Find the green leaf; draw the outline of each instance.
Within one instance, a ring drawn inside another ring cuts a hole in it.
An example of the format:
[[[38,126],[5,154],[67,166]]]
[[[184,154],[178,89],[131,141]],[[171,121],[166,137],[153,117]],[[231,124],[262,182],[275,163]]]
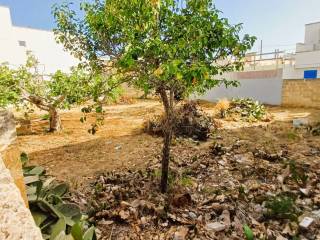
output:
[[[63,183],[61,183],[50,190],[50,194],[56,195],[61,197],[62,196],[67,192],[69,188],[67,184]]]
[[[66,217],[71,217],[71,218],[80,214],[81,212],[79,206],[75,204],[71,203],[63,203],[65,204],[61,204],[57,206],[56,205],[56,209]]]
[[[45,200],[42,199],[37,201],[37,205],[41,210],[45,212],[49,212],[53,213],[56,217],[61,218],[65,217],[63,215],[63,214],[58,211],[53,205],[49,203]]]
[[[28,186],[27,185],[26,190],[27,195],[34,195],[37,191],[37,187],[35,186]]]
[[[42,212],[38,211],[32,211],[32,215],[36,224],[38,227],[46,220],[48,216]]]
[[[253,232],[249,226],[245,224],[243,227],[244,233],[244,234],[247,240],[254,240],[254,236]]]
[[[30,172],[29,170],[28,174],[33,175],[40,175],[44,172],[44,168],[39,166],[34,167]]]
[[[78,223],[76,223],[72,226],[71,230],[71,234],[75,240],[83,240],[82,233],[83,235],[82,229],[82,227],[79,221]]]
[[[59,233],[54,239],[55,240],[73,240],[75,239],[71,236],[73,235],[68,234],[67,236],[66,233],[63,231]]]
[[[51,234],[50,236],[50,240],[54,240],[61,232],[65,232],[66,230],[66,223],[64,218],[60,218],[57,222],[52,228]]]
[[[85,233],[83,237],[83,240],[92,240],[94,236],[95,232],[95,227],[93,226],[89,228]]]
[[[28,200],[29,202],[33,202],[37,200],[37,198],[38,198],[36,194],[30,194],[32,195],[27,195]]]
[[[96,109],[96,113],[101,113],[103,109],[102,106],[97,106]]]
[[[22,152],[20,156],[20,159],[23,167],[27,164],[29,160],[28,155],[24,152]]]
[[[43,183],[43,188],[45,188],[49,187],[49,186],[55,179],[55,177],[50,177],[46,179]]]
[[[24,182],[26,185],[40,181],[39,180],[39,176],[37,175],[33,176],[28,176],[24,177]]]

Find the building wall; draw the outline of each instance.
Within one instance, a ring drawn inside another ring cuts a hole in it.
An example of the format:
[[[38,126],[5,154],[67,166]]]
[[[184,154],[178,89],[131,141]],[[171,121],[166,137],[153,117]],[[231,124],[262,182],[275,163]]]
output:
[[[45,74],[49,74],[54,72],[59,69],[66,71],[71,67],[77,64],[78,60],[71,56],[68,52],[64,51],[63,46],[56,43],[53,32],[49,31],[29,28],[13,26],[12,23],[10,13],[10,9],[6,7],[0,6],[0,63],[4,62],[8,62],[11,66],[16,67],[26,62],[26,52],[31,50],[40,62],[40,70]]]
[[[304,71],[309,69],[309,70],[313,69],[314,70],[318,70],[318,74],[317,78],[319,78],[320,80],[320,67],[304,68],[297,68],[293,65],[285,65],[283,69],[283,79],[286,80],[290,80],[303,79],[304,77]]]
[[[309,107],[320,108],[320,79],[316,79],[318,80],[284,80],[283,82],[282,99],[282,103],[284,106],[301,107]]]
[[[320,22],[316,22],[314,23],[306,24],[305,27],[305,39],[304,43],[307,44],[319,44],[320,42]]]
[[[259,71],[249,72],[233,73],[228,75],[227,79],[236,79],[240,82],[240,86],[235,88],[234,87],[226,88],[222,86],[214,88],[208,91],[202,96],[195,96],[195,98],[204,100],[209,101],[216,101],[223,98],[252,98],[266,104],[276,105],[280,105],[282,100],[282,74],[281,70],[273,70],[271,71]]]

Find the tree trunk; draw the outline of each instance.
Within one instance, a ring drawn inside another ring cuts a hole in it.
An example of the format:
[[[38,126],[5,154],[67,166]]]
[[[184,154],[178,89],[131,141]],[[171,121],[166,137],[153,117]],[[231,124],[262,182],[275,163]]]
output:
[[[62,130],[61,121],[59,114],[56,108],[51,108],[49,111],[49,116],[50,126],[49,131],[52,132],[60,131]]]
[[[162,157],[162,165],[161,184],[161,192],[163,193],[167,192],[168,184],[169,167],[170,155],[170,151],[172,139],[172,128],[170,129],[166,129],[164,132],[164,137]]]
[[[163,148],[162,153],[163,153],[162,158],[162,166],[161,183],[160,188],[161,186],[161,192],[166,194],[168,187],[169,165],[170,157],[170,151],[172,139],[173,131],[173,125],[174,121],[173,112],[173,92],[170,92],[170,96],[169,100],[165,90],[161,90],[163,91],[160,91],[161,98],[164,106],[166,117],[164,128],[163,130],[164,136]]]

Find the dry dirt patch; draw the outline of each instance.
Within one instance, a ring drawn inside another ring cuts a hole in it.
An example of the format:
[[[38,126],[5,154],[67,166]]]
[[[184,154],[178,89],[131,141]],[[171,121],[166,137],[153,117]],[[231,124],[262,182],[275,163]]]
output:
[[[133,104],[107,106],[105,124],[100,128],[96,135],[90,135],[87,131],[94,119],[94,115],[90,115],[87,122],[83,125],[79,120],[81,116],[80,108],[62,112],[63,132],[53,134],[44,132],[48,122],[39,119],[40,113],[33,115],[32,129],[34,134],[17,137],[21,150],[28,153],[32,164],[45,166],[50,174],[54,175],[61,179],[77,183],[100,172],[118,169],[135,168],[144,166],[148,161],[161,153],[161,146],[162,140],[142,133],[143,121],[150,115],[162,111],[161,105],[158,101],[146,100],[141,100]],[[222,121],[222,129],[218,133],[226,144],[237,139],[241,139],[271,147],[289,143],[289,147],[297,150],[297,156],[301,153],[305,147],[319,144],[319,141],[303,139],[297,132],[298,139],[290,140],[290,134],[292,130],[292,118],[307,117],[313,121],[320,118],[320,110],[292,108],[270,107],[268,109],[274,117],[274,123],[251,123],[227,121]],[[202,103],[202,107],[211,115],[215,114],[214,104]],[[209,143],[200,143],[199,148],[208,148]]]

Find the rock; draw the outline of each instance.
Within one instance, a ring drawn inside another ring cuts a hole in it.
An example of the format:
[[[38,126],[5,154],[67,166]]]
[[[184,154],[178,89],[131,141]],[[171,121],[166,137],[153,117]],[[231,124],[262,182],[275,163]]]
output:
[[[308,229],[310,225],[314,222],[314,219],[310,217],[304,217],[302,221],[299,223],[299,227],[303,228],[304,229]]]
[[[206,224],[205,228],[209,231],[213,231],[218,232],[225,230],[227,227],[226,225],[219,222],[214,222]]]
[[[196,219],[197,217],[197,215],[195,213],[191,212],[188,213],[188,214],[191,219]]]
[[[130,217],[130,213],[127,211],[121,210],[119,213],[119,217],[120,215],[121,219],[126,220]]]
[[[116,144],[115,150],[119,150],[123,147],[119,144],[117,146]]]
[[[147,224],[147,220],[146,217],[141,217],[141,219],[140,220],[142,225],[146,225]]]
[[[104,220],[104,219],[100,221],[99,220],[98,225],[111,225],[115,222],[114,221],[110,220]]]
[[[121,207],[125,209],[132,206],[131,205],[131,204],[125,201],[122,201],[120,204]]]
[[[309,120],[306,118],[296,118],[298,119],[293,119],[293,126],[296,128],[298,128],[302,126],[307,126],[309,124]]]
[[[174,238],[172,239],[177,240],[185,240],[188,233],[189,229],[185,227],[179,227],[175,233],[174,234]]]
[[[40,229],[36,226],[32,216],[29,210],[25,205],[20,192],[16,185],[15,185],[12,177],[9,171],[5,166],[0,155],[0,216],[1,214],[0,223],[0,240],[10,240],[31,239],[38,240],[42,239]]]
[[[251,163],[253,158],[253,154],[250,152],[251,153],[243,154],[239,154],[234,156],[236,162],[242,164],[247,164]]]
[[[312,215],[318,220],[320,220],[320,210],[314,210],[316,211],[312,211]]]
[[[310,189],[305,188],[301,188],[299,189],[301,193],[303,193],[305,196],[309,196],[310,194]]]
[[[220,216],[219,218],[223,224],[224,225],[228,228],[231,226],[230,213],[228,210],[224,210]]]
[[[277,240],[288,240],[288,239],[282,236],[283,235],[278,235],[276,239]]]

